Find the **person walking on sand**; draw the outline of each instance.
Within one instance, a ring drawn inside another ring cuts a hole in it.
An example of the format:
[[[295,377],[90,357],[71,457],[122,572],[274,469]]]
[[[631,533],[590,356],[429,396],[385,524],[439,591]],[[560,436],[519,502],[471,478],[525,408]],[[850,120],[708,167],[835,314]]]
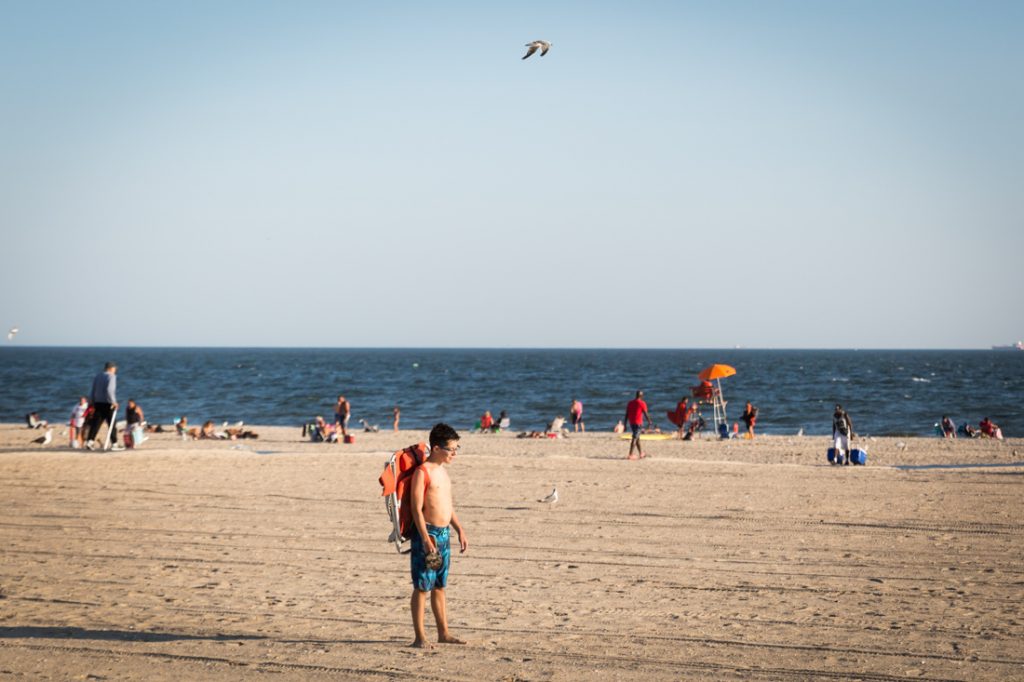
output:
[[[572,401],[570,411],[571,420],[574,428],[574,432],[585,432],[585,425],[583,421],[583,407],[582,402],[574,398]]]
[[[645,419],[650,427],[654,425],[649,416],[647,404],[643,399],[643,391],[638,390],[634,399],[627,404],[625,420],[632,432],[629,451],[627,459],[632,460],[647,457],[642,450],[640,435]],[[637,455],[633,454],[635,448]]]
[[[745,438],[750,439],[754,439],[754,429],[758,413],[758,407],[752,406],[751,402],[747,401],[741,419],[746,425],[747,430]]]
[[[450,476],[443,465],[451,464],[459,451],[459,435],[451,426],[439,422],[431,431],[429,437],[430,452],[427,459],[416,469],[411,482],[411,503],[415,531],[410,539],[411,543],[410,561],[413,589],[410,605],[415,637],[411,647],[430,648],[424,625],[424,612],[427,594],[430,593],[431,608],[435,619],[439,643],[458,644],[466,643],[451,634],[448,627],[445,590],[450,566],[450,526],[458,533],[461,554],[468,550],[468,537],[454,509]]]
[[[335,410],[336,424],[341,430],[342,436],[348,436],[347,430],[351,412],[351,407],[344,395],[339,395]]]
[[[117,443],[116,417],[118,406],[116,398],[117,372],[117,365],[113,362],[107,362],[103,371],[94,378],[90,398],[94,411],[86,441],[86,447],[90,450],[96,450],[95,439],[101,425],[105,422],[109,424],[111,450],[123,450],[124,446]]]
[[[400,416],[401,414],[400,407],[396,405],[393,409],[393,430],[397,432],[399,429]]]
[[[834,464],[838,465],[849,465],[850,447],[850,442],[854,437],[852,421],[841,405],[836,404],[833,416],[832,431],[833,445],[835,452]]]

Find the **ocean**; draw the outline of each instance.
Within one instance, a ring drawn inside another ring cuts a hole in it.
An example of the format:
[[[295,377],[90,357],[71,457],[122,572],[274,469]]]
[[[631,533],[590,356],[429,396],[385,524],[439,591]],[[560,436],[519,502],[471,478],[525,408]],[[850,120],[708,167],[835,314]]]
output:
[[[737,421],[747,399],[759,407],[758,432],[770,434],[830,434],[833,404],[843,403],[861,435],[931,435],[943,414],[975,425],[986,415],[1001,426],[1007,437],[1024,435],[1024,352],[900,350],[612,350],[149,348],[0,347],[0,422],[22,422],[26,413],[36,411],[51,422],[65,423],[79,395],[88,394],[92,379],[108,359],[118,363],[118,398],[122,405],[131,397],[142,406],[149,421],[167,424],[185,414],[193,425],[207,420],[298,426],[320,414],[331,420],[337,395],[344,394],[352,404],[352,426],[360,419],[390,429],[393,406],[401,406],[401,428],[425,429],[442,420],[468,430],[485,410],[509,412],[514,430],[542,429],[556,415],[567,416],[572,398],[581,399],[588,430],[608,430],[623,416],[625,405],[637,389],[644,389],[653,419],[663,428],[672,428],[665,415],[697,380],[699,369],[716,362],[734,366],[738,374],[721,381],[730,421]]]

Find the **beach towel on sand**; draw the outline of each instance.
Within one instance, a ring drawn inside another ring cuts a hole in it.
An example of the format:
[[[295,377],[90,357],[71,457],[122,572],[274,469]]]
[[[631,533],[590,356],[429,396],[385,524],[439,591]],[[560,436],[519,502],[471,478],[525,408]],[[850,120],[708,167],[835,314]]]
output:
[[[395,452],[385,465],[384,470],[379,479],[388,515],[392,523],[392,531],[389,541],[394,542],[398,551],[404,553],[401,546],[410,536],[415,529],[412,517],[411,500],[411,482],[414,473],[427,458],[429,451],[425,443],[419,443]],[[424,492],[429,485],[429,476],[425,470]]]

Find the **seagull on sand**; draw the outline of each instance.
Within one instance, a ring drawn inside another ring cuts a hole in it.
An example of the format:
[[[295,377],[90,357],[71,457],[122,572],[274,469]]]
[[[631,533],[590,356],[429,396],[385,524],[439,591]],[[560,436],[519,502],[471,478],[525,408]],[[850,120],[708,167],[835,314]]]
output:
[[[538,500],[538,502],[552,504],[556,503],[559,500],[557,488],[552,487],[554,488],[549,495],[544,498]]]
[[[15,327],[10,329],[7,335],[8,342],[9,341],[11,341],[18,334],[19,330],[17,327]]]
[[[48,445],[52,440],[52,436],[53,428],[49,428],[43,436],[33,439],[32,443],[38,444],[42,446]]]
[[[549,42],[541,40],[535,40],[525,46],[529,48],[526,54],[522,59],[526,59],[532,55],[539,49],[541,50],[540,55],[542,56],[546,55],[552,44]]]

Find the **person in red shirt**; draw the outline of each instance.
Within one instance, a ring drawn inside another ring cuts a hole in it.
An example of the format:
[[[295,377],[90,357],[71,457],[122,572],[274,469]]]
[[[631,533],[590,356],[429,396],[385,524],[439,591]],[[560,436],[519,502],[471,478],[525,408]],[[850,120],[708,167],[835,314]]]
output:
[[[640,434],[645,418],[649,426],[653,426],[653,423],[649,416],[647,404],[643,399],[643,391],[637,390],[635,399],[629,402],[626,409],[625,420],[632,432],[629,453],[627,459],[632,460],[646,457],[646,455],[642,450],[640,439]],[[638,454],[634,455],[634,447]]]

